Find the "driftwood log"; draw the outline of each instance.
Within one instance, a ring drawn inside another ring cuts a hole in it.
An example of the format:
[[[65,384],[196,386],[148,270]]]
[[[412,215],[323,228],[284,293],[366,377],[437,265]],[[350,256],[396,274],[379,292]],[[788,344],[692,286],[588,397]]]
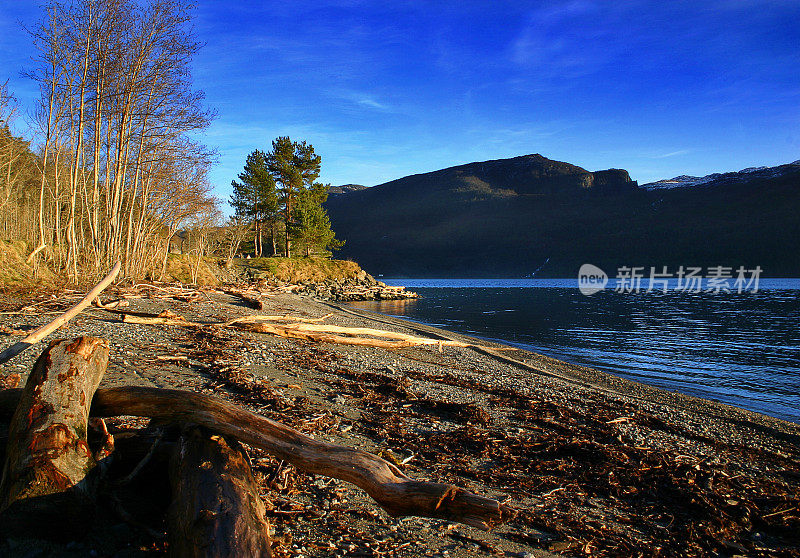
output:
[[[221,290],[227,294],[237,296],[249,307],[259,310],[265,310],[265,300],[271,296],[258,290],[236,288],[228,287]]]
[[[242,299],[248,306],[257,310],[265,310],[265,300],[261,296],[257,295],[253,295],[248,293],[243,292],[239,294]]]
[[[106,288],[113,282],[120,270],[120,262],[117,262],[109,273],[79,302],[50,323],[44,325],[33,332],[20,341],[9,347],[0,354],[0,363],[6,362],[25,350],[32,345],[42,340],[48,335],[66,323],[90,305],[101,293]]]
[[[269,526],[265,518],[265,507],[258,493],[258,486],[255,480],[245,451],[237,441],[217,435],[201,427],[192,426],[185,429],[179,438],[170,466],[173,501],[168,514],[170,556],[182,558],[230,558],[243,556],[264,558],[272,556]]]
[[[459,341],[425,338],[393,331],[359,327],[346,327],[331,325],[302,323],[282,325],[278,326],[265,323],[250,323],[232,324],[238,328],[261,333],[267,333],[282,337],[311,341],[320,343],[324,342],[336,344],[365,346],[394,349],[423,345],[441,347],[445,346],[464,347],[482,347],[478,345]]]
[[[83,336],[73,341],[54,341],[39,357],[21,393],[10,423],[5,463],[0,488],[0,510],[3,528],[18,535],[26,531],[40,532],[45,525],[52,538],[74,535],[87,527],[91,517],[91,497],[96,461],[88,445],[87,434],[90,404],[108,364],[109,347],[106,340]],[[73,510],[69,515],[63,510]]]
[[[392,516],[419,516],[445,519],[487,529],[512,517],[515,510],[495,500],[473,494],[454,485],[419,481],[409,478],[396,466],[377,456],[364,451],[315,440],[287,426],[241,408],[215,397],[177,390],[137,387],[98,389],[92,404],[91,415],[105,417],[123,415],[140,416],[201,425],[221,434],[262,449],[302,470],[347,481],[362,488]],[[0,390],[0,415],[6,414],[17,405],[21,389]]]
[[[427,338],[392,331],[358,327],[346,327],[321,324],[331,314],[318,318],[304,318],[288,316],[244,316],[224,322],[192,322],[170,312],[154,315],[139,312],[111,311],[120,314],[124,323],[147,325],[165,325],[187,327],[213,326],[218,327],[232,327],[243,330],[314,342],[364,346],[394,349],[416,346],[435,346],[441,350],[443,346],[464,347],[473,347],[479,349],[490,349],[483,346],[468,342]],[[494,347],[493,350],[515,350]],[[288,322],[283,324],[265,323],[266,322]]]

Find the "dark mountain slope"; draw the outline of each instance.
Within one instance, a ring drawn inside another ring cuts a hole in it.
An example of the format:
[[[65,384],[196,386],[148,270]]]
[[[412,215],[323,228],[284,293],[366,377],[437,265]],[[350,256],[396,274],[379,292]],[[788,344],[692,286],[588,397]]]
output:
[[[624,170],[589,172],[577,166],[549,160],[537,154],[509,159],[474,163],[408,177],[330,199],[327,206],[338,236],[347,240],[343,253],[374,273],[411,276],[525,276],[547,262],[538,276],[575,276],[581,263],[592,262],[613,274],[619,266],[759,266],[772,276],[800,275],[800,217],[800,171],[742,182],[654,191],[639,189]]]

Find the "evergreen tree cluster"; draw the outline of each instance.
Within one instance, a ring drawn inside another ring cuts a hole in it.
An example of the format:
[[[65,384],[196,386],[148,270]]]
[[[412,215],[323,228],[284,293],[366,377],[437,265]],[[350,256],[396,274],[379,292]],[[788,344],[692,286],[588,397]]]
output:
[[[329,185],[318,183],[322,158],[314,152],[314,147],[304,141],[296,142],[285,136],[275,138],[269,151],[255,150],[248,155],[243,171],[238,175],[239,181],[232,181],[233,192],[230,202],[237,216],[252,223],[254,228],[254,247],[256,256],[266,255],[263,244],[264,235],[268,232],[272,243],[272,255],[277,255],[279,242],[287,257],[291,257],[293,250],[309,256],[313,253],[326,254],[341,247],[344,243],[336,238],[323,203],[327,200]]]

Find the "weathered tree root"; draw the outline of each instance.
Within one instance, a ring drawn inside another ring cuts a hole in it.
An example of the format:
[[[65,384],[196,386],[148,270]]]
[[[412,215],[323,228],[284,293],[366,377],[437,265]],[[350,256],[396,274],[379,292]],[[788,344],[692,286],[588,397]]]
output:
[[[105,417],[123,415],[150,417],[171,421],[194,423],[264,450],[304,471],[340,479],[356,485],[363,489],[384,509],[393,516],[418,516],[447,519],[484,529],[488,529],[513,517],[516,513],[512,508],[492,499],[473,494],[454,485],[417,481],[408,477],[394,465],[370,453],[313,439],[287,426],[241,408],[218,398],[186,391],[141,387],[98,389],[95,395],[91,410],[92,415]],[[20,390],[5,390],[0,392],[0,414],[6,414],[17,405]]]

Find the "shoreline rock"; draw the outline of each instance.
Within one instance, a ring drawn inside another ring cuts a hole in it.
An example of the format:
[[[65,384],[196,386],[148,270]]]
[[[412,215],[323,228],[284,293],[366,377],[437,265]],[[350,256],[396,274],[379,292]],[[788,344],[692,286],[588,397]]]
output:
[[[418,298],[418,294],[411,291],[406,291],[404,286],[390,286],[380,281],[376,281],[373,277],[362,270],[355,279],[342,279],[311,283],[299,283],[295,292],[301,295],[310,295],[319,300],[346,302],[376,300],[394,300]]]

